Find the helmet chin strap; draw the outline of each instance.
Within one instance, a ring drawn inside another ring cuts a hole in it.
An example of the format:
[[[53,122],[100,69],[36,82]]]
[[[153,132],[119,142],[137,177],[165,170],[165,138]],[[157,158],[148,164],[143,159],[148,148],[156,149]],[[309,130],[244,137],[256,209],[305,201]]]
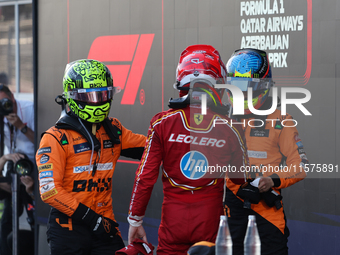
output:
[[[92,126],[92,134],[95,135],[96,135],[97,124],[95,123],[93,123]]]

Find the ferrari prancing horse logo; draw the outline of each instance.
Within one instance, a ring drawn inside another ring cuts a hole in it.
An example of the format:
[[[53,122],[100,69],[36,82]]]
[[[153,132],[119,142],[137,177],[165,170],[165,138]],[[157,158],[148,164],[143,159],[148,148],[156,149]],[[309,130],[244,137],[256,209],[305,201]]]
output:
[[[201,124],[201,123],[203,120],[203,115],[196,113],[194,115],[194,121],[196,124],[197,125]]]

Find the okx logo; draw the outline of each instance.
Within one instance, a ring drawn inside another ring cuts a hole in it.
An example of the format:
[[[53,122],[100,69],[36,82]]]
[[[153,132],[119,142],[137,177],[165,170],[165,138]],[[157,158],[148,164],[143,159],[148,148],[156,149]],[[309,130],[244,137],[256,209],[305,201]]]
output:
[[[121,104],[133,105],[135,101],[143,74],[147,61],[153,40],[154,34],[136,34],[132,35],[127,35],[105,36],[97,37],[92,44],[88,56],[89,59],[94,59],[105,63],[110,70],[113,77],[114,85],[121,88],[124,92],[122,97]]]

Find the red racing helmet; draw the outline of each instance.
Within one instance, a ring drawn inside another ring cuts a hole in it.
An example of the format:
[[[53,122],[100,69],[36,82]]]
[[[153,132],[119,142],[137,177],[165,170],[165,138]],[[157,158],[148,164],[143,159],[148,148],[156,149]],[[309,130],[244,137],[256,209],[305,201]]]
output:
[[[213,85],[218,83],[223,85],[226,81],[227,75],[225,64],[223,62],[219,53],[213,46],[209,45],[190,45],[181,53],[178,65],[176,71],[176,83],[174,84],[174,88],[180,90],[180,96],[183,96],[187,94],[190,88],[190,83],[194,80],[199,80],[202,82],[206,82],[214,92],[218,94],[219,98],[221,95],[221,90],[214,89]]]

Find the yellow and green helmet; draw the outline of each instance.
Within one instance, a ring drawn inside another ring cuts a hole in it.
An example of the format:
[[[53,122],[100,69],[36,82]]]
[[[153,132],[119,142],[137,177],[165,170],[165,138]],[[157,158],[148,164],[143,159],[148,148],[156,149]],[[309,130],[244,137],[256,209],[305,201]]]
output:
[[[89,59],[81,59],[67,64],[64,74],[63,83],[64,95],[70,109],[75,115],[84,120],[91,123],[98,123],[103,121],[108,116],[110,109],[112,100],[116,90],[113,84],[112,76],[108,68],[102,63],[98,61]]]

